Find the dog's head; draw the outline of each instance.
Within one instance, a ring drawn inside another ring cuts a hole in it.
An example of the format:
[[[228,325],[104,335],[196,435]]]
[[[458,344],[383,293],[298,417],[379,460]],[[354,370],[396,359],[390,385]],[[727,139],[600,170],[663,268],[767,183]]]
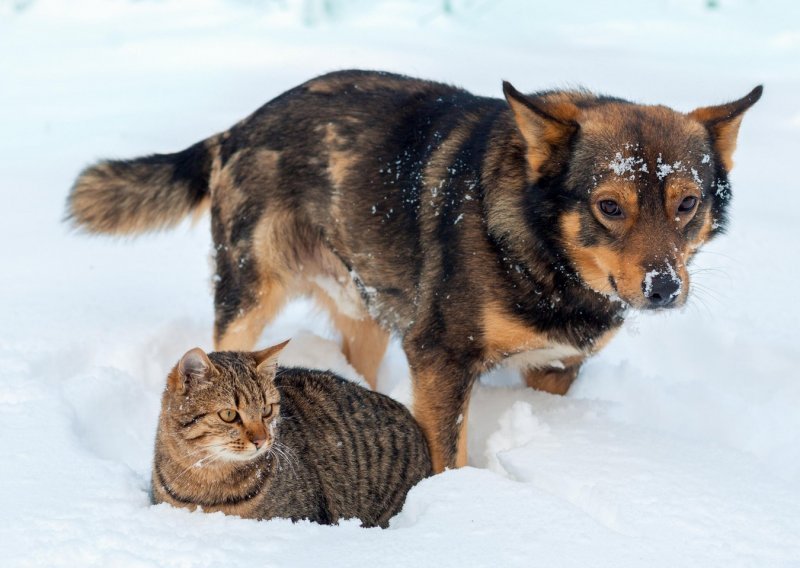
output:
[[[760,98],[763,89],[759,86],[743,98],[727,104],[701,108],[686,114],[661,106],[645,106],[583,92],[550,92],[526,97],[506,82],[503,89],[527,148],[528,177],[535,207],[556,212],[553,231],[562,249],[585,284],[596,291],[614,297],[642,310],[681,306],[686,300],[689,288],[688,262],[702,244],[724,229],[731,193],[728,178],[742,114]]]

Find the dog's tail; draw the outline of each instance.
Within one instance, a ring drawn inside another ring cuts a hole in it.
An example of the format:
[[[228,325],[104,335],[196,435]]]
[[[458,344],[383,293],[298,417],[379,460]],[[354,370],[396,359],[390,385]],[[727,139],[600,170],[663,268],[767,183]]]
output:
[[[67,199],[67,221],[90,232],[120,235],[133,234],[167,228],[176,224],[200,206],[208,197],[214,150],[217,144],[216,136],[191,146],[180,152],[169,154],[156,154],[129,160],[112,160],[102,161],[85,169],[78,177]]]

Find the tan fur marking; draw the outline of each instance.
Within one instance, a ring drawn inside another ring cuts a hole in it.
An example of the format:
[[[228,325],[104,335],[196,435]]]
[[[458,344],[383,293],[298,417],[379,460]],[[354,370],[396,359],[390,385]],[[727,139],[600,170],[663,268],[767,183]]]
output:
[[[439,413],[436,408],[439,391],[437,387],[438,377],[431,370],[423,373],[416,373],[412,384],[414,392],[413,414],[423,431],[427,440],[432,460],[432,468],[434,473],[439,473],[445,470],[444,455],[444,449],[439,439],[439,422],[438,417]]]
[[[252,350],[259,338],[266,324],[276,316],[287,300],[287,291],[278,281],[271,281],[264,284],[264,289],[256,305],[245,311],[228,325],[222,335],[215,338],[215,350],[220,351],[243,350],[247,351]]]
[[[332,196],[333,218],[339,219],[340,197],[339,192],[345,185],[348,177],[358,161],[358,155],[348,148],[348,140],[341,136],[335,124],[327,123],[324,127],[323,141],[328,154],[327,171],[332,184],[335,190]]]
[[[270,177],[277,172],[281,153],[279,151],[264,149],[257,149],[250,159],[255,165],[255,171],[263,172]]]
[[[202,199],[196,207],[191,213],[191,220],[190,222],[192,226],[196,226],[206,215],[210,210],[211,205],[212,201],[208,195]]]
[[[442,389],[443,381],[447,379],[434,369],[426,369],[414,374],[413,389],[413,414],[423,431],[428,442],[434,473],[441,473],[449,464],[445,460],[445,448],[442,444],[440,436],[442,432],[442,427],[452,426],[442,424],[442,415],[444,410],[451,408],[452,402],[449,398],[450,394],[446,389]],[[467,394],[460,409],[452,409],[457,411],[456,416],[461,415],[461,424],[452,424],[458,428],[458,438],[454,447],[455,453],[452,457],[452,466],[461,467],[467,464],[467,414],[469,406],[470,393]]]
[[[665,191],[665,197],[666,201],[665,205],[668,212],[675,210],[682,199],[693,191],[699,194],[699,190],[695,184],[684,179],[671,176],[667,180]]]
[[[528,387],[544,392],[557,395],[565,395],[576,378],[578,371],[578,367],[569,367],[566,369],[529,369],[524,372],[524,378]]]
[[[357,156],[351,152],[347,151],[331,151],[329,154],[329,161],[328,170],[331,181],[335,188],[339,188],[343,186],[347,177],[357,163]]]
[[[427,190],[424,194],[423,202],[425,206],[437,206],[440,198],[433,198],[434,194],[441,196],[437,191],[449,175],[448,168],[452,167],[456,154],[469,137],[475,125],[481,117],[472,115],[465,115],[462,120],[446,137],[433,152],[425,167],[423,175],[424,183]]]
[[[701,122],[709,122],[714,123],[710,128],[714,138],[714,144],[726,170],[731,171],[734,166],[733,155],[737,146],[737,141],[739,129],[744,115],[742,114],[730,120],[724,121],[714,122],[718,111],[715,107],[707,107],[693,111],[690,116]]]
[[[604,247],[594,247],[588,248],[579,246],[580,216],[576,211],[562,215],[561,222],[562,231],[566,248],[570,257],[583,280],[593,289],[605,294],[613,294],[614,290],[608,280],[608,276],[617,272],[619,268],[617,256],[614,252]]]
[[[537,332],[504,312],[501,307],[493,303],[488,303],[484,309],[482,318],[484,339],[486,347],[486,357],[497,362],[511,354],[523,351],[546,348],[550,343],[545,335]]]
[[[687,259],[697,251],[708,239],[713,228],[713,217],[710,209],[705,212],[702,225],[695,239],[688,244],[685,258]]]
[[[725,167],[727,171],[731,171],[735,164],[733,159],[733,155],[737,146],[738,131],[743,117],[741,114],[740,116],[719,128],[716,141],[718,151]]]
[[[253,233],[253,241],[252,250],[256,252],[256,260],[259,266],[259,272],[269,278],[277,279],[284,284],[293,281],[297,275],[293,273],[312,255],[311,249],[316,243],[305,241],[302,236],[297,234],[297,220],[295,215],[290,211],[275,208],[264,214],[258,223]]]
[[[241,153],[237,152],[230,157],[225,167],[221,166],[219,156],[213,161],[209,185],[211,196],[221,219],[225,220],[224,226],[229,230],[233,220],[247,197],[235,183],[233,171],[241,157]]]

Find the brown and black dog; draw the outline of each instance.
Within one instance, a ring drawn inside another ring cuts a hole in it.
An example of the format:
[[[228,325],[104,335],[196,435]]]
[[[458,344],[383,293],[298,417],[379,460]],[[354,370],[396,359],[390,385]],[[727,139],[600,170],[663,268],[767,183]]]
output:
[[[555,91],[524,95],[505,82],[506,101],[476,96],[448,85],[379,72],[345,71],[321,76],[282,94],[227,131],[174,154],[159,154],[126,161],[104,161],[83,171],[73,188],[67,204],[71,220],[93,233],[129,234],[167,227],[209,203],[216,261],[215,340],[217,350],[251,350],[263,329],[291,297],[312,294],[329,309],[341,334],[347,359],[373,384],[390,333],[400,336],[413,376],[414,412],[427,435],[436,471],[466,464],[466,415],[471,387],[481,373],[508,360],[523,367],[529,386],[555,393],[566,393],[584,359],[605,345],[622,323],[626,310],[669,308],[683,305],[689,292],[688,262],[703,243],[723,230],[730,196],[728,177],[742,114],[761,97],[761,86],[737,101],[684,114],[662,106],[645,106],[584,91]]]

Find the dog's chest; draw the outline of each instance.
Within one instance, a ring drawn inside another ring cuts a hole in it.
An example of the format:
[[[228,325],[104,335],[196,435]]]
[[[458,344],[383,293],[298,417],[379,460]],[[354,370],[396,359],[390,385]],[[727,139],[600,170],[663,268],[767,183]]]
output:
[[[490,366],[497,364],[519,368],[550,368],[563,369],[576,359],[581,359],[587,355],[582,349],[569,344],[555,341],[546,334],[525,323],[515,316],[508,313],[496,304],[489,304],[484,308],[483,316],[484,358]]]

